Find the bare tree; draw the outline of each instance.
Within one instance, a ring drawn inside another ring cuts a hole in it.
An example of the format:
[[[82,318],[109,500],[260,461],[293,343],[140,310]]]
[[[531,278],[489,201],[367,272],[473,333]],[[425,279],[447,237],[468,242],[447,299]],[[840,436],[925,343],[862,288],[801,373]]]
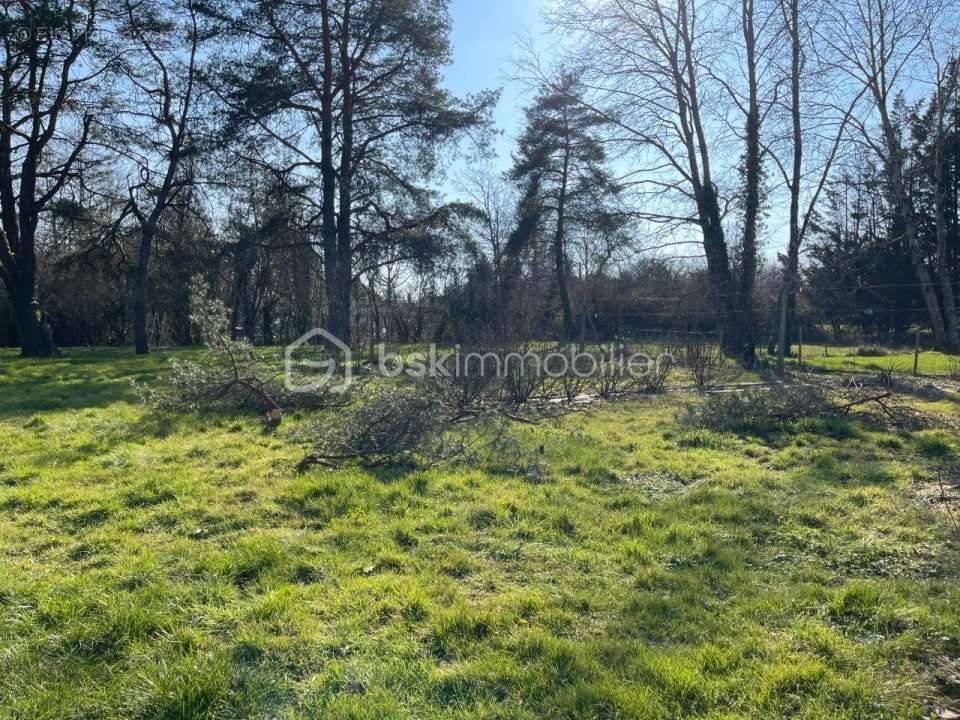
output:
[[[854,91],[864,90],[871,100],[874,112],[865,117],[851,117],[851,123],[857,131],[857,140],[871,149],[884,165],[892,206],[902,221],[914,271],[920,285],[937,348],[947,348],[949,344],[941,307],[904,177],[905,148],[893,112],[893,103],[903,82],[916,79],[913,75],[928,60],[922,56],[938,23],[944,19],[941,0],[831,0],[827,4],[827,13],[818,35],[829,46],[838,70],[846,75]],[[873,122],[879,125],[879,138],[875,132]]]
[[[669,4],[654,0],[604,0],[594,3],[567,2],[549,16],[555,29],[578,38],[581,49],[575,61],[584,68],[583,82],[587,89],[586,103],[609,123],[613,137],[630,150],[636,166],[623,181],[637,195],[638,219],[680,227],[693,223],[699,229],[711,287],[721,322],[728,328],[725,337],[728,349],[747,360],[753,356],[750,310],[756,259],[756,226],[760,203],[759,88],[756,75],[758,62],[753,2],[745,0],[741,16],[750,22],[743,29],[748,61],[746,103],[741,106],[747,122],[741,140],[745,140],[745,232],[741,261],[744,275],[738,284],[724,227],[728,208],[736,192],[723,197],[714,153],[736,134],[723,119],[710,115],[731,97],[743,97],[714,73],[710,67],[718,62],[723,43],[717,42],[727,29],[722,7],[699,7],[695,0],[681,0]]]
[[[136,175],[128,186],[129,208],[138,225],[139,238],[134,285],[134,335],[136,354],[149,353],[147,315],[150,260],[165,212],[180,190],[191,182],[191,175],[182,173],[183,161],[192,152],[190,126],[197,93],[198,55],[202,38],[194,2],[175,0],[145,3],[141,0],[124,0],[123,11],[126,28],[134,46],[131,56],[125,64],[125,79],[131,91],[130,102],[121,110],[120,153],[131,161]]]
[[[930,170],[933,184],[937,263],[945,316],[947,340],[951,349],[960,350],[960,323],[958,319],[954,286],[949,258],[947,219],[944,155],[946,142],[950,134],[956,131],[956,112],[947,112],[947,105],[954,97],[957,91],[960,66],[956,56],[951,57],[945,67],[938,61],[935,50],[930,56],[936,69],[934,106],[933,149],[933,161]]]
[[[774,137],[765,145],[789,195],[789,237],[784,266],[784,280],[786,288],[786,304],[782,309],[785,332],[783,343],[787,352],[791,345],[796,313],[801,247],[814,219],[817,205],[830,178],[836,161],[841,155],[850,118],[866,91],[865,87],[844,98],[835,86],[837,73],[831,65],[828,52],[813,41],[813,37],[820,13],[819,6],[806,0],[778,0],[781,28],[780,37],[785,37],[790,49],[788,61],[780,72],[789,89],[786,98],[777,100],[776,109],[788,118],[788,129],[783,139]]]
[[[0,12],[3,26],[11,31],[2,33],[0,71],[0,216],[0,277],[11,299],[23,356],[49,356],[55,351],[52,336],[45,323],[37,295],[37,238],[41,217],[68,182],[77,178],[91,134],[93,102],[88,91],[111,64],[96,55],[93,32],[99,8],[97,0],[68,0],[64,1],[4,3]]]
[[[481,211],[478,220],[481,227],[481,234],[492,264],[498,297],[502,297],[504,281],[506,245],[510,226],[513,220],[513,210],[516,203],[512,186],[495,172],[489,163],[484,163],[464,175],[459,182],[459,187],[469,201]]]

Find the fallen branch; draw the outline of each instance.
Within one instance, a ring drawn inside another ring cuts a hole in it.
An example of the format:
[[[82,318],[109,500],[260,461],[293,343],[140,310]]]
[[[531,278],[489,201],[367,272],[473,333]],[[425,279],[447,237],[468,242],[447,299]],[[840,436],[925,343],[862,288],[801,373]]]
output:
[[[533,425],[537,423],[538,420],[516,415],[505,410],[501,410],[500,414],[510,420],[521,423]]]
[[[233,340],[228,320],[229,314],[223,304],[209,297],[203,283],[195,279],[191,291],[191,319],[205,347],[203,352],[173,362],[167,381],[156,385],[134,384],[145,403],[162,412],[200,412],[246,408],[258,411],[266,426],[277,427],[282,423],[284,407],[320,409],[341,406],[349,401],[349,395],[333,393],[325,386],[308,393],[295,391],[283,382],[282,369],[268,360],[261,359],[251,344],[245,340]]]
[[[946,496],[942,473],[938,473],[938,480],[942,502],[947,513],[954,527],[955,534],[960,538],[960,523],[954,514],[949,501]]]
[[[858,399],[836,407],[834,408],[833,412],[842,412],[846,414],[849,410],[860,405],[872,402],[876,402],[879,404],[886,410],[886,406],[882,403],[883,400],[891,397],[891,392],[885,392],[877,395]]]

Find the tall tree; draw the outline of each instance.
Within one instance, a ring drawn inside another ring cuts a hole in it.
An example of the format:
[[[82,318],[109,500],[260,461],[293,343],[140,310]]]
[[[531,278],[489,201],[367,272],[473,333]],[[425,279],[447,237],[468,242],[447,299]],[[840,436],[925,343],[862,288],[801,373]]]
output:
[[[355,280],[383,255],[384,246],[404,245],[403,258],[417,258],[430,251],[431,230],[446,220],[453,208],[440,208],[422,182],[434,172],[438,150],[449,141],[484,124],[493,98],[489,93],[461,102],[440,87],[440,67],[449,60],[447,0],[246,0],[235,13],[222,13],[236,42],[225,50],[231,53],[245,47],[240,63],[225,60],[223,99],[231,106],[231,128],[244,131],[250,142],[242,152],[290,180],[290,188],[312,203],[320,220],[329,331],[349,343],[352,329],[352,293]],[[319,185],[319,198],[312,191]]]
[[[956,133],[958,76],[960,72],[960,64],[956,57],[951,57],[945,65],[941,65],[934,54],[933,61],[936,67],[935,94],[932,105],[933,124],[932,155],[927,165],[931,180],[934,203],[937,270],[943,302],[947,340],[950,350],[960,350],[960,320],[957,309],[955,285],[948,251],[948,208],[950,189],[949,185],[950,173],[947,165],[946,148],[950,135]]]
[[[133,317],[135,350],[138,355],[150,352],[147,326],[150,262],[164,213],[180,191],[191,182],[192,175],[181,171],[184,157],[192,153],[190,129],[196,100],[199,50],[202,37],[193,0],[164,0],[146,3],[141,0],[123,0],[123,23],[132,44],[124,66],[126,83],[131,95],[120,112],[122,120],[116,145],[133,167],[132,180],[128,186],[129,208],[138,225],[139,240],[135,273]]]
[[[761,146],[760,56],[758,19],[755,0],[740,0],[740,24],[743,41],[743,55],[746,84],[746,97],[744,101],[734,101],[745,115],[744,138],[742,205],[743,209],[738,307],[741,316],[743,359],[752,363],[755,353],[753,299],[757,272],[762,190],[761,186],[764,167]]]
[[[0,16],[0,84],[0,277],[10,297],[23,356],[50,356],[55,350],[37,295],[37,239],[41,218],[67,183],[78,176],[90,137],[95,103],[90,91],[111,65],[94,52],[96,46],[94,33],[99,7],[97,0],[43,0],[3,4]]]
[[[606,123],[601,116],[587,108],[580,98],[581,93],[576,76],[564,73],[553,84],[543,87],[526,113],[526,127],[520,139],[511,176],[524,186],[523,196],[529,213],[531,201],[536,203],[536,216],[540,222],[549,222],[554,274],[561,308],[564,338],[573,338],[575,331],[574,316],[568,283],[570,274],[568,255],[569,235],[574,228],[599,227],[610,214],[610,200],[619,191],[605,166],[606,154],[602,143],[596,134],[596,129]]]
[[[873,112],[865,118],[852,118],[859,140],[871,149],[884,165],[891,204],[898,216],[909,248],[914,272],[921,290],[937,348],[949,348],[944,318],[905,177],[906,150],[903,143],[902,128],[895,115],[895,104],[902,81],[928,61],[923,54],[942,15],[943,7],[940,0],[830,0],[828,20],[818,33],[832,50],[839,68],[848,76],[854,92],[864,90],[872,102]],[[873,123],[879,126],[879,138]]]
[[[692,223],[698,227],[719,322],[727,328],[724,338],[729,350],[748,361],[754,354],[748,307],[753,302],[743,296],[752,291],[752,277],[737,282],[724,223],[730,196],[722,194],[717,158],[727,155],[719,147],[728,145],[731,133],[719,107],[712,106],[718,97],[744,97],[741,91],[732,92],[712,68],[722,61],[717,35],[727,28],[725,14],[720,6],[700,6],[693,0],[664,3],[659,0],[604,0],[594,3],[567,2],[551,15],[552,24],[559,30],[579,37],[581,49],[575,59],[584,70],[588,106],[608,121],[616,138],[629,150],[635,165],[628,178],[640,209],[634,214],[645,221],[679,227]],[[747,181],[736,194],[759,199],[758,149],[751,140],[744,156],[751,166]],[[755,234],[751,232],[743,242],[741,264],[750,274],[755,266]],[[758,137],[759,121],[757,111],[741,105],[748,117],[746,132],[737,141]],[[754,228],[760,202],[749,202],[745,229]],[[758,89],[747,90],[747,105],[755,104]],[[753,15],[752,3],[744,3],[744,14]],[[755,38],[752,27],[744,32]]]
[[[800,254],[804,240],[811,230],[817,207],[830,180],[835,164],[843,155],[849,120],[865,93],[865,89],[844,95],[844,87],[837,87],[837,72],[829,52],[811,40],[820,15],[819,4],[806,0],[778,0],[780,38],[784,36],[789,44],[789,53],[777,71],[784,85],[790,89],[774,103],[774,114],[786,120],[781,139],[774,138],[766,144],[774,166],[779,173],[789,197],[789,233],[786,257],[781,257],[786,288],[786,313],[785,354],[789,354],[796,328],[796,304],[800,283]],[[776,344],[772,342],[769,349],[773,354]]]

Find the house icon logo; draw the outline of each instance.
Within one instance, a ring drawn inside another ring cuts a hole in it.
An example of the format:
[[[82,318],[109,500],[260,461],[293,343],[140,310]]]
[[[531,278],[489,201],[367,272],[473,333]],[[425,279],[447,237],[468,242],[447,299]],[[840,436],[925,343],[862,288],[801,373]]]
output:
[[[352,381],[352,352],[350,347],[336,336],[322,328],[314,328],[286,346],[284,356],[284,385],[288,391],[298,393],[307,393],[323,391],[339,394],[346,392]],[[297,353],[302,348],[318,348],[321,344],[314,341],[319,338],[323,345],[335,351],[325,359],[319,360],[309,357],[303,357],[303,353]],[[342,375],[338,376],[337,369],[338,364],[342,364]],[[338,363],[337,353],[339,353],[342,363]]]

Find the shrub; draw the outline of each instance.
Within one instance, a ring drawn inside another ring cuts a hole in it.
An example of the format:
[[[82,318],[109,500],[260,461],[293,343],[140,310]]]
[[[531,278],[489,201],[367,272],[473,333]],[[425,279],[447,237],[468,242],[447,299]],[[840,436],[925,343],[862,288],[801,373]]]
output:
[[[279,363],[271,364],[258,357],[252,345],[244,339],[234,339],[230,333],[227,308],[220,301],[208,296],[206,286],[198,279],[194,279],[191,288],[191,319],[205,348],[193,358],[173,360],[166,384],[157,386],[134,384],[142,401],[158,411],[180,412],[255,409],[266,413],[266,422],[275,426],[280,424],[284,409],[299,407],[323,408],[342,404],[349,400],[348,396],[333,394],[323,387],[307,393],[290,392],[285,386],[282,376],[283,369]]]
[[[357,458],[368,467],[411,461],[417,454],[432,457],[444,456],[444,433],[451,421],[450,408],[434,393],[422,385],[402,385],[388,382],[366,387],[350,407],[338,410],[334,427],[326,421],[311,427],[306,432],[315,441],[314,453],[306,458],[303,464],[312,463],[331,464]]]
[[[887,363],[886,367],[877,374],[877,380],[878,384],[884,387],[894,387],[897,382],[897,373],[899,372],[899,368],[896,362],[891,361]]]
[[[498,399],[504,393],[502,380],[496,372],[473,362],[464,372],[452,372],[447,376],[440,374],[429,379],[440,399],[448,406],[462,410],[475,407],[480,404]],[[465,358],[477,352],[471,348],[463,351]]]
[[[677,420],[686,429],[706,428],[711,430],[733,432],[746,432],[762,434],[775,430],[790,422],[809,417],[814,417],[830,411],[833,407],[822,388],[808,385],[787,385],[768,390],[751,390],[716,394],[709,397],[700,404],[686,408]]]
[[[511,403],[518,405],[524,405],[531,399],[542,394],[545,383],[545,373],[543,372],[544,354],[535,350],[527,343],[518,343],[505,347],[501,352],[501,356],[504,360],[503,373],[503,384]]]
[[[606,400],[612,399],[635,388],[635,379],[630,375],[622,361],[607,358],[601,355],[601,359],[604,364],[591,376],[591,386],[596,395]]]
[[[567,402],[572,402],[589,389],[590,379],[582,374],[576,372],[569,361],[569,357],[563,353],[562,347],[555,352],[546,354],[544,361],[546,373],[549,377],[548,386],[550,393],[558,393],[561,398]]]
[[[723,358],[719,346],[700,335],[690,335],[686,340],[682,354],[684,366],[689,370],[698,393],[703,394],[716,385],[721,373],[723,365]]]
[[[661,352],[654,358],[651,354],[652,365],[642,374],[637,377],[635,383],[637,388],[641,393],[654,394],[663,392],[668,378],[673,366],[675,359],[673,354],[668,352]]]
[[[956,380],[960,380],[960,356],[950,356],[948,359],[948,374],[951,379]]]
[[[865,346],[857,348],[855,355],[859,357],[886,357],[888,353],[884,349],[877,347]]]

